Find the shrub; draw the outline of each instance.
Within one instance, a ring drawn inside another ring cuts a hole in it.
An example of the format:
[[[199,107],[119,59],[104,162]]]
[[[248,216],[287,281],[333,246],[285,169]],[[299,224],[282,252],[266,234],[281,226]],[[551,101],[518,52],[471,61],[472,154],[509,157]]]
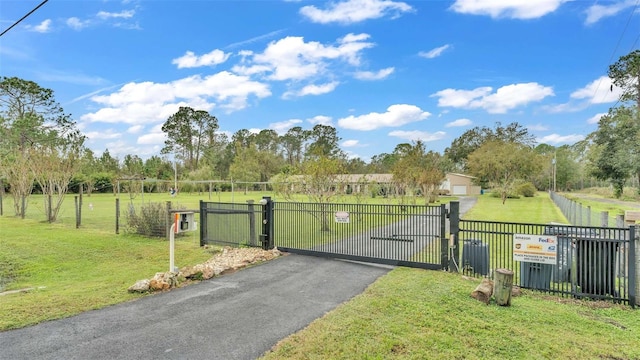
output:
[[[129,231],[134,232],[141,235],[153,237],[166,237],[166,223],[167,213],[166,206],[162,203],[151,203],[144,204],[136,211],[132,204],[126,213],[126,218]]]
[[[521,195],[525,197],[534,197],[537,191],[535,185],[530,182],[526,182],[528,183],[523,183],[517,186],[516,190],[517,194]]]

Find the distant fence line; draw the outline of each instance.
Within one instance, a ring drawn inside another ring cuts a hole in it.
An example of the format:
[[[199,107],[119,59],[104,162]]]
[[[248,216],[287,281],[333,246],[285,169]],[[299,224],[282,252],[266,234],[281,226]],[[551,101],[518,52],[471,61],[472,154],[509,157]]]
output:
[[[550,191],[550,196],[555,205],[560,209],[563,214],[572,225],[581,226],[612,227],[621,228],[625,227],[623,215],[611,215],[606,211],[598,212],[592,210],[590,206],[584,206],[580,203],[569,199],[555,192]]]

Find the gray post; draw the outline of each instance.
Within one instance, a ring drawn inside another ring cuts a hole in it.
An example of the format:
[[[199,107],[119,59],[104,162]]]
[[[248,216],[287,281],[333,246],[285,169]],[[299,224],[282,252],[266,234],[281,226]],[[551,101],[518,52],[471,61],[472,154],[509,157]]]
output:
[[[449,272],[458,272],[458,267],[460,263],[459,254],[459,226],[460,214],[459,205],[460,205],[458,201],[450,201],[450,212],[449,216],[450,224],[450,233],[453,238],[452,251],[452,255],[449,261]]]
[[[171,213],[172,205],[171,201],[167,201],[166,204],[166,238],[169,242],[171,234],[171,226],[173,222],[172,214]]]
[[[4,196],[0,195],[0,216],[3,216],[3,197]],[[0,186],[2,186],[2,182],[0,182]]]
[[[74,196],[75,211],[76,225],[76,229],[78,229],[80,225],[79,222],[79,206],[78,195]]]
[[[273,202],[269,196],[263,196],[264,203],[262,213],[262,236],[261,234],[262,248],[265,250],[269,250],[274,248],[274,244],[273,233],[274,229],[273,214]]]
[[[82,219],[82,215],[83,197],[83,189],[84,185],[82,184],[80,184],[79,195],[78,214],[77,227],[81,226]]]
[[[591,206],[587,206],[587,226],[591,226]]]
[[[441,243],[441,269],[447,269],[449,260],[448,256],[449,250],[448,241],[446,231],[446,205],[441,203],[440,208],[440,215],[441,221],[440,225]]]
[[[608,227],[608,213],[607,211],[603,211],[602,213],[601,211],[601,227]]]
[[[616,227],[619,228],[624,228],[624,215],[616,215]]]

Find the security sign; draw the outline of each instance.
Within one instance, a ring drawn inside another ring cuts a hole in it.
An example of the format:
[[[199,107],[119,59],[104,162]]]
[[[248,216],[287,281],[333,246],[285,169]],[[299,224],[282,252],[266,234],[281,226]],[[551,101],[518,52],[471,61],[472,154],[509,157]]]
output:
[[[556,264],[557,260],[557,251],[558,243],[557,236],[547,235],[514,234],[513,249],[513,257],[514,261],[548,264]]]
[[[340,212],[335,212],[334,217],[336,223],[350,223],[350,216],[349,212],[339,211]]]

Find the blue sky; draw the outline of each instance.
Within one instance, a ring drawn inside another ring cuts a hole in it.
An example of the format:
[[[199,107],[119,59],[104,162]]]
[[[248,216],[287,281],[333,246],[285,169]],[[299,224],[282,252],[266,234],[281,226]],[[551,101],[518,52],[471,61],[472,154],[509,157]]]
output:
[[[556,146],[575,143],[597,128],[597,119],[617,102],[618,88],[611,91],[606,69],[621,56],[640,47],[640,0],[599,1],[541,0],[475,0],[429,1],[357,0],[313,1],[167,1],[86,1],[52,0],[0,38],[0,75],[25,78],[53,90],[57,99],[89,138],[87,145],[100,155],[107,147],[112,155],[136,154],[144,158],[159,153],[164,141],[161,124],[182,105],[209,111],[219,119],[220,130],[229,134],[244,128],[256,131],[267,128],[283,133],[293,125],[309,129],[320,123],[337,128],[343,151],[368,161],[373,155],[392,151],[398,143],[424,140],[428,149],[441,152],[470,127],[519,122],[541,142]],[[40,0],[4,0],[0,2],[0,30],[8,26],[39,4]]]

